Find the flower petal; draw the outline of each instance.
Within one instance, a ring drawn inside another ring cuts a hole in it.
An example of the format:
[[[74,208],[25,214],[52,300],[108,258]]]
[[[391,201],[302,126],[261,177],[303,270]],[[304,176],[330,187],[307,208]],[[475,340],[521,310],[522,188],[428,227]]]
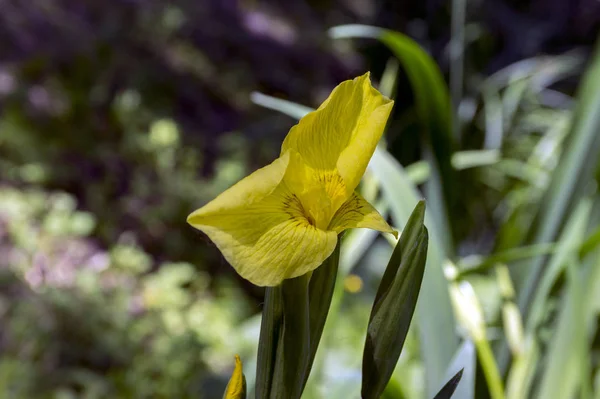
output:
[[[289,152],[278,158],[270,164],[257,170],[234,185],[222,193],[203,207],[190,214],[187,219],[188,223],[194,225],[194,221],[204,216],[221,212],[227,212],[240,210],[259,202],[273,192],[281,183],[285,175],[290,159]]]
[[[246,382],[245,377],[243,373],[243,368],[241,360],[239,356],[235,354],[235,367],[226,389],[223,399],[246,399]]]
[[[285,153],[290,157],[288,168],[284,180],[289,189],[297,196],[301,203],[305,214],[312,224],[321,229],[326,230],[333,216],[337,210],[348,198],[345,185],[340,175],[335,171],[328,171],[315,169],[307,165],[301,155],[294,148]]]
[[[292,148],[298,151],[309,167],[319,170],[337,170],[344,181],[348,197],[355,190],[382,135],[389,115],[393,105],[393,101],[384,96],[371,86],[369,73],[352,80],[346,81],[337,86],[319,108],[303,117],[298,124],[291,129],[282,146],[282,155]]]
[[[397,238],[399,233],[392,228],[388,224],[374,207],[357,193],[354,193],[340,208],[333,218],[329,227],[329,229],[339,233],[350,228],[368,228],[388,233],[392,233]]]
[[[227,190],[210,203],[190,215],[187,220],[191,225],[207,234],[219,249],[225,258],[242,277],[259,286],[272,286],[280,284],[284,279],[297,277],[315,269],[332,253],[336,245],[337,237],[335,232],[318,229],[309,222],[300,203],[283,179],[290,156],[285,154],[281,158],[254,173]]]

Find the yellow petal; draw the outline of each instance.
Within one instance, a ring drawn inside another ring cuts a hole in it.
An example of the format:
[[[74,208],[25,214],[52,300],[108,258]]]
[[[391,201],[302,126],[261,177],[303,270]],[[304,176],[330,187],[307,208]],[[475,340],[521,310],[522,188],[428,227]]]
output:
[[[256,171],[243,179],[222,193],[213,200],[201,208],[189,215],[187,221],[194,226],[194,221],[204,216],[221,212],[227,212],[236,211],[252,205],[261,201],[275,190],[282,181],[287,169],[290,159],[289,154],[284,154],[270,164]]]
[[[285,279],[297,277],[315,269],[333,252],[338,238],[334,231],[324,231],[313,226],[307,218],[299,199],[290,189],[283,178],[289,162],[289,154],[283,156],[264,168],[258,170],[223,193],[204,207],[194,212],[187,219],[191,225],[207,234],[219,249],[225,258],[242,277],[259,286],[274,286],[279,284]]]
[[[382,95],[371,86],[368,73],[353,80],[345,81],[336,87],[325,102],[316,110],[303,117],[298,124],[291,129],[282,146],[282,154],[294,148],[302,157],[309,167],[316,170],[333,171],[337,169],[345,184],[347,198],[355,190],[382,135],[389,115],[393,105],[393,101]]]
[[[392,233],[397,239],[398,232],[391,228],[388,224],[374,207],[357,193],[354,193],[340,208],[333,218],[329,227],[330,230],[334,230],[338,233],[350,228],[368,228],[388,233]]]
[[[243,369],[241,360],[239,356],[235,354],[235,367],[226,389],[223,399],[246,399],[246,383],[245,378],[243,374]]]
[[[333,216],[339,207],[345,202],[348,197],[345,184],[337,171],[320,170],[310,167],[299,153],[292,148],[285,154],[289,156],[289,164],[284,180],[289,189],[297,196],[302,205],[305,215],[314,226],[323,230],[327,230]]]

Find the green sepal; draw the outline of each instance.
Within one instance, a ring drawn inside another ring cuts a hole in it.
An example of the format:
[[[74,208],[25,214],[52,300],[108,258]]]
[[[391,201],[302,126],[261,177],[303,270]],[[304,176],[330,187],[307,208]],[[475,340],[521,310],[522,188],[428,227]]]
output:
[[[379,398],[383,392],[394,370],[402,349],[416,305],[424,272],[428,243],[428,233],[423,223],[424,219],[425,204],[422,200],[416,207],[406,225],[391,257],[379,287],[369,321],[363,356],[362,375],[362,387],[361,391],[363,399]]]

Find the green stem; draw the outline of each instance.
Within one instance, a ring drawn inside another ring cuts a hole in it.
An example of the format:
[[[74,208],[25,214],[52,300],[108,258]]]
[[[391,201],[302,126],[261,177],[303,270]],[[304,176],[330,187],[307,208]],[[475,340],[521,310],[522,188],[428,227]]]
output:
[[[484,338],[476,341],[475,343],[479,359],[481,363],[490,393],[491,399],[504,399],[505,397],[503,384],[500,375],[497,365],[488,341]]]

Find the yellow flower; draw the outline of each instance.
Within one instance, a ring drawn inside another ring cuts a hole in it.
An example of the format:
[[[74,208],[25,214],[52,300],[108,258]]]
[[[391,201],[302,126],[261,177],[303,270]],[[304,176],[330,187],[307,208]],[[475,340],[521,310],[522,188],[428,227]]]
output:
[[[280,156],[273,163],[256,171],[227,190],[188,217],[188,223],[207,234],[220,250],[226,259],[242,277],[259,286],[274,286],[289,278],[300,276],[317,268],[335,249],[338,233],[350,228],[367,228],[397,234],[373,207],[355,191],[381,136],[394,102],[372,88],[368,73],[338,85],[319,108],[303,117],[289,132],[283,143]]]
[[[246,399],[246,381],[243,372],[242,363],[240,357],[237,355],[235,355],[235,365],[234,370],[227,386],[223,399]]]

